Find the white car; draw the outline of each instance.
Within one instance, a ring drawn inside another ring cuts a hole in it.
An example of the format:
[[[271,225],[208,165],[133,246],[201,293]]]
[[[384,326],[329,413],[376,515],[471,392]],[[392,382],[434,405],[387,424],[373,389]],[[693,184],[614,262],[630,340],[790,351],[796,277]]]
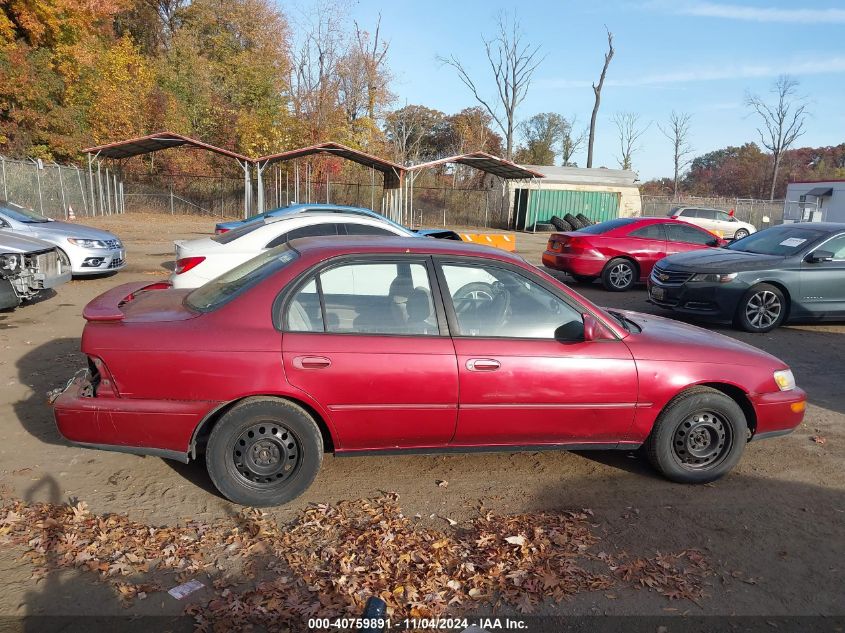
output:
[[[701,227],[725,239],[740,239],[756,232],[756,228],[751,224],[739,221],[736,217],[718,209],[702,207],[677,207],[670,210],[667,215],[674,219],[691,223]]]
[[[418,237],[428,239],[398,225],[361,215],[333,213],[302,213],[294,215],[268,218],[261,222],[247,224],[224,233],[201,239],[175,242],[176,250],[175,270],[170,279],[174,288],[195,288],[200,286],[267,250],[295,239],[307,237],[347,235],[390,236]]]

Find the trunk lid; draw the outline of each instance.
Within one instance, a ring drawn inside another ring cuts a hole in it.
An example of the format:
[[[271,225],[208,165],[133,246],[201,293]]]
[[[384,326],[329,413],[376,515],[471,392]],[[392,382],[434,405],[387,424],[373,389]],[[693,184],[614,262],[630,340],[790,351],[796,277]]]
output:
[[[191,290],[175,290],[166,282],[149,283],[145,282],[134,282],[118,286],[100,295],[87,304],[83,311],[83,317],[90,322],[158,322],[186,320],[197,317],[200,313],[191,310],[184,305],[184,298]]]

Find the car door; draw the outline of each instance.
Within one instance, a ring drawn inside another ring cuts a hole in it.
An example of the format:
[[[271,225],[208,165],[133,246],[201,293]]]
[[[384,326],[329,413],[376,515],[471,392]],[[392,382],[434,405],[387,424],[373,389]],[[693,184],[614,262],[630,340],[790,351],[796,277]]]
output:
[[[684,223],[667,223],[664,225],[667,234],[666,251],[668,255],[696,250],[709,246],[715,246],[716,240],[714,235],[693,225]]]
[[[666,234],[662,223],[651,223],[631,231],[626,237],[625,247],[627,252],[634,257],[639,266],[641,279],[646,279],[650,274],[655,263],[666,256]]]
[[[338,450],[355,450],[445,446],[453,436],[456,427],[458,378],[454,348],[448,334],[441,305],[435,303],[438,293],[432,291],[430,258],[397,256],[360,258],[331,265],[310,276],[292,294],[285,306],[282,351],[286,377],[290,384],[308,394],[325,408],[339,439]]]
[[[806,257],[801,264],[800,281],[801,301],[807,311],[817,318],[840,318],[845,316],[845,234],[840,234],[813,248],[813,252],[826,251],[833,254],[833,261],[809,261]]]
[[[458,426],[452,445],[487,445],[598,444],[615,445],[630,430],[637,399],[637,376],[634,359],[622,340],[584,341],[582,307],[546,281],[523,270],[487,260],[437,259],[439,278],[456,352],[459,381]]]

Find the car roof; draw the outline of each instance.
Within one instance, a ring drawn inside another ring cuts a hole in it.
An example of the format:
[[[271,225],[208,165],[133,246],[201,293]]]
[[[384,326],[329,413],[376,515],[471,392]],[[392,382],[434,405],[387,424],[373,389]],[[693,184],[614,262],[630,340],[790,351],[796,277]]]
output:
[[[373,216],[366,214],[346,212],[320,212],[315,210],[311,212],[271,216],[263,219],[264,225],[269,225],[281,222],[308,221],[315,223],[314,220],[330,222],[337,222],[362,223],[378,225],[382,225],[386,223],[382,218]]]
[[[312,237],[293,240],[288,244],[302,255],[321,257],[354,254],[385,254],[402,253],[424,255],[480,256],[508,262],[524,264],[525,260],[520,256],[497,248],[452,240],[442,240],[430,238],[406,237],[339,236],[335,237]]]

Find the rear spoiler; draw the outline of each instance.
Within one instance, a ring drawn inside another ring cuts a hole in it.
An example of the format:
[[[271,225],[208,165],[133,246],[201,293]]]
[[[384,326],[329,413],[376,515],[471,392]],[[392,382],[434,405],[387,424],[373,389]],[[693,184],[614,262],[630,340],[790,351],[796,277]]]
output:
[[[83,318],[88,321],[120,321],[124,319],[125,315],[121,308],[125,304],[133,300],[138,292],[150,290],[171,288],[171,284],[167,282],[157,282],[153,283],[143,282],[131,282],[113,288],[100,295],[88,303],[83,310]]]

